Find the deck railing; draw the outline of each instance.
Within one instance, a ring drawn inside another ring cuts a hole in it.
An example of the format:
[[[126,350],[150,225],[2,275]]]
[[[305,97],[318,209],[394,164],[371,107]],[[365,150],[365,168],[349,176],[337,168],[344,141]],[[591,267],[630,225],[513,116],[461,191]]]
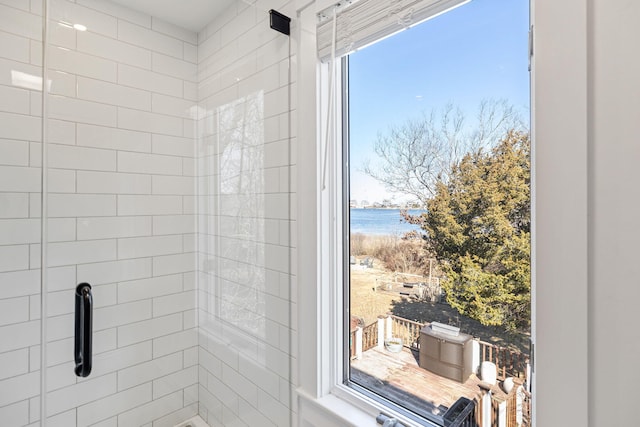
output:
[[[479,347],[479,362],[489,361],[495,364],[497,369],[497,379],[502,380],[508,377],[527,379],[527,366],[529,359],[528,355],[509,348],[498,346],[494,344],[482,341],[478,341]],[[420,331],[426,324],[406,319],[393,315],[389,315],[386,321],[390,320],[391,336],[402,338],[404,346],[413,350],[419,350],[419,345]],[[378,326],[379,322],[374,322],[362,329],[362,351],[366,351],[378,345]],[[352,345],[351,346],[352,357],[355,356],[355,333],[353,330],[350,335]],[[382,335],[389,336],[387,333]]]
[[[530,395],[521,387],[515,386],[505,398],[497,398],[492,393],[490,396],[491,402],[489,419],[491,420],[488,426],[483,424],[483,414],[484,408],[483,401],[486,396],[486,391],[479,393],[474,400],[476,404],[475,409],[475,417],[478,426],[485,427],[531,427],[530,400]],[[504,414],[504,418],[500,419],[501,407],[503,405]]]
[[[391,326],[392,336],[402,338],[404,346],[415,350],[419,350],[419,343],[420,331],[425,325],[425,324],[413,321],[392,315],[388,315],[392,320]]]
[[[526,379],[527,365],[529,358],[527,355],[518,351],[486,342],[478,341],[480,352],[480,363],[487,361],[493,362],[497,368],[497,376],[499,380],[503,380],[508,377],[513,377]],[[421,329],[428,324],[413,321],[390,314],[392,335],[403,339],[404,346],[414,350],[419,350],[419,339]]]
[[[507,423],[506,427],[527,427],[531,426],[531,394],[522,388],[514,392],[512,391],[509,395],[509,400],[507,404]]]
[[[350,358],[351,360],[355,359],[357,355],[356,350],[356,339],[357,329],[354,329],[350,331],[350,339],[349,343],[350,351]]]
[[[487,342],[479,341],[480,349],[480,362],[487,361],[493,362],[497,368],[497,379],[502,380],[508,377],[513,377],[526,379],[527,365],[529,359],[527,355],[516,350],[498,346]]]
[[[362,352],[366,351],[378,345],[378,322],[374,322],[369,325],[364,327],[362,331]]]

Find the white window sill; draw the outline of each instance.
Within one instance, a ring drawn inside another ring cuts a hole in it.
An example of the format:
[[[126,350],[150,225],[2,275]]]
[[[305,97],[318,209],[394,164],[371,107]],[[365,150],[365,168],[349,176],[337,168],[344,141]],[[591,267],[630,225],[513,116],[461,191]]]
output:
[[[392,413],[389,409],[380,406],[366,397],[347,387],[338,385],[334,389],[332,393],[322,397],[315,398],[298,389],[301,420],[308,422],[310,426],[321,427],[341,427],[345,426],[362,427],[381,427],[376,421],[376,416],[382,412],[394,416],[406,427],[427,427],[435,425],[427,421],[420,423]],[[314,415],[318,417],[319,424],[314,423]],[[300,425],[307,425],[303,421]]]
[[[342,426],[365,427],[380,427],[376,422],[375,417],[352,404],[332,394],[318,398],[313,398],[299,389],[298,393],[301,421],[300,425],[308,425],[317,427]]]

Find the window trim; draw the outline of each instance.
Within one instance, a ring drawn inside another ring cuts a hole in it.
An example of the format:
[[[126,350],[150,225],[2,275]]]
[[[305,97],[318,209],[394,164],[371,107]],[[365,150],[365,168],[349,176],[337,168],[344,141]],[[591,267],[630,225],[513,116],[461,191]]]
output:
[[[341,192],[341,204],[340,208],[342,224],[342,255],[340,262],[342,273],[342,280],[341,284],[343,299],[342,332],[342,341],[343,345],[342,380],[343,384],[348,384],[350,380],[349,370],[350,360],[350,351],[343,351],[349,349],[350,329],[350,288],[344,285],[350,282],[350,271],[345,259],[350,253],[350,204],[349,198],[350,190],[350,175],[349,171],[350,161],[350,151],[349,102],[350,98],[349,85],[349,55],[345,55],[340,60],[339,72],[340,80],[340,101],[339,115],[341,119],[341,146],[340,167],[342,185]]]
[[[342,247],[335,244],[342,232],[340,212],[331,201],[340,200],[336,175],[327,173],[327,187],[334,188],[330,198],[329,191],[321,191],[323,184],[322,170],[324,133],[323,118],[326,114],[327,98],[322,89],[327,86],[326,70],[329,66],[318,61],[315,51],[316,14],[332,1],[319,0],[304,5],[297,11],[298,61],[298,141],[306,141],[297,145],[297,171],[299,175],[297,191],[297,268],[294,282],[298,284],[296,325],[298,348],[295,378],[298,410],[301,425],[332,426],[378,426],[375,417],[382,412],[395,417],[408,427],[419,427],[425,425],[381,405],[378,401],[343,384],[344,322],[342,286],[338,287],[343,275]],[[328,170],[341,170],[333,163],[329,163]],[[338,115],[338,128],[343,123]],[[335,86],[340,92],[340,80]],[[331,162],[339,160],[332,156]],[[316,339],[311,339],[314,330]]]
[[[376,425],[375,418],[381,413],[397,419],[407,427],[439,427],[434,421],[423,417],[349,380],[348,371],[349,356],[348,352],[349,324],[345,320],[349,312],[349,287],[342,285],[349,280],[344,254],[349,250],[349,230],[347,223],[349,203],[348,154],[348,119],[348,86],[344,87],[347,83],[348,55],[336,60],[336,75],[334,79],[336,101],[331,119],[336,125],[333,130],[334,134],[327,139],[325,134],[329,99],[328,93],[329,77],[333,64],[320,61],[314,56],[317,107],[315,116],[317,121],[313,125],[318,143],[316,148],[317,192],[317,240],[318,277],[319,333],[318,389],[319,393],[317,397],[329,402],[336,402],[332,397],[336,397],[365,415],[366,419]],[[325,160],[325,143],[328,139],[330,146]],[[300,117],[302,128],[309,129],[303,124],[305,117]],[[345,418],[344,423],[352,423],[351,418]],[[363,420],[352,425],[362,426]],[[305,239],[301,230],[301,242]],[[305,214],[299,214],[298,218],[303,218]]]
[[[592,37],[587,0],[569,0],[560,3],[531,0],[531,22],[535,27],[531,82],[532,136],[536,143],[532,150],[532,288],[532,336],[536,343],[533,415],[534,425],[587,425],[590,411],[588,323],[588,225],[589,205],[587,100],[589,96],[588,73],[588,42]],[[296,158],[297,235],[295,274],[296,295],[294,343],[296,348],[294,378],[299,425],[324,427],[375,426],[376,408],[363,398],[352,399],[340,388],[332,388],[336,383],[329,362],[332,332],[325,322],[327,318],[326,288],[319,263],[322,250],[319,231],[319,170],[320,148],[316,142],[320,140],[317,75],[319,70],[316,55],[315,14],[329,6],[332,0],[297,0],[297,17],[295,26],[298,100]],[[562,377],[569,365],[574,372],[571,392],[558,399],[557,379]],[[560,331],[567,328],[575,332],[568,337]]]

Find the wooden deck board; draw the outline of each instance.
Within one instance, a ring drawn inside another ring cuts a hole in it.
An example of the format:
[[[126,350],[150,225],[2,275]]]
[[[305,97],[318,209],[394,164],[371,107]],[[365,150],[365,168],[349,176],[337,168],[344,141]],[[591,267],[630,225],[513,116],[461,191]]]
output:
[[[479,385],[483,382],[475,375],[471,375],[464,384],[437,375],[418,366],[418,352],[405,347],[401,353],[391,353],[384,349],[373,348],[363,353],[362,358],[351,362],[351,377],[352,381],[374,392],[390,398],[410,410],[422,415],[429,414],[440,416],[460,397],[466,397],[473,400],[480,392]],[[499,387],[495,386],[491,388],[493,394],[505,395]]]

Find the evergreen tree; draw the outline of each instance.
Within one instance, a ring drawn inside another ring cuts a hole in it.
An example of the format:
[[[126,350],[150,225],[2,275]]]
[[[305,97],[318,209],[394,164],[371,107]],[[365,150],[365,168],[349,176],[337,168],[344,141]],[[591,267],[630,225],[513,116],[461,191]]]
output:
[[[462,314],[475,319],[486,325],[500,325],[510,330],[528,328],[530,321],[530,140],[528,134],[516,131],[510,131],[490,152],[478,151],[465,155],[461,161],[453,166],[447,182],[441,181],[436,183],[435,195],[427,203],[427,212],[419,219],[426,234],[428,245],[440,262],[440,267],[446,277],[441,283],[449,304]]]

